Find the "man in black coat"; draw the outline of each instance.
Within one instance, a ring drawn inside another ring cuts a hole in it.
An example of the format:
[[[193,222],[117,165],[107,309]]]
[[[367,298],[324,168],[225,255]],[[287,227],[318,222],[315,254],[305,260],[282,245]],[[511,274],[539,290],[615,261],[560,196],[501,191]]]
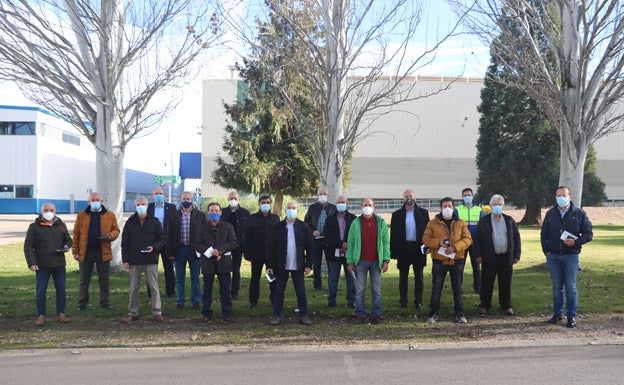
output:
[[[408,298],[407,294],[409,270],[411,265],[413,269],[415,285],[414,290],[414,303],[418,311],[422,311],[422,299],[424,287],[423,276],[423,270],[426,265],[426,255],[421,248],[422,244],[422,238],[429,219],[429,212],[416,204],[414,191],[408,188],[403,194],[404,204],[400,209],[392,213],[391,222],[390,248],[392,258],[397,260],[397,266],[399,270],[399,283],[400,307],[404,308],[407,307]]]
[[[249,216],[244,237],[245,241],[244,246],[244,252],[245,258],[251,262],[251,275],[249,289],[249,308],[253,308],[257,306],[259,298],[260,282],[262,271],[266,261],[266,257],[270,245],[272,230],[273,226],[281,221],[279,216],[271,212],[271,197],[268,195],[261,195],[258,200],[259,211]],[[269,283],[271,303],[273,302],[275,281]]]
[[[513,218],[503,213],[504,199],[501,195],[496,194],[491,197],[490,202],[492,213],[484,216],[479,220],[473,241],[473,251],[476,257],[475,261],[482,264],[482,280],[480,290],[480,297],[479,312],[481,316],[485,316],[491,305],[494,282],[498,275],[499,301],[502,310],[509,315],[514,315],[511,300],[511,286],[513,266],[519,261],[521,254],[521,244],[519,230]]]
[[[239,206],[240,197],[236,191],[231,191],[228,195],[228,199],[229,207],[222,210],[222,219],[233,226],[237,240],[237,248],[232,251],[232,258],[233,264],[232,268],[231,293],[232,299],[237,300],[239,299],[240,280],[240,270],[244,245],[245,241],[244,236],[246,232],[246,226],[250,214],[248,210]]]
[[[318,201],[310,205],[304,218],[304,222],[308,224],[312,231],[314,240],[313,261],[313,281],[314,291],[322,291],[322,258],[324,252],[326,257],[330,253],[324,233],[324,227],[327,217],[336,213],[336,206],[328,202],[329,194],[327,187],[321,187],[318,191]]]
[[[271,243],[266,261],[267,275],[276,277],[276,286],[273,304],[273,315],[270,321],[271,325],[277,325],[281,322],[285,289],[290,274],[292,279],[297,298],[297,303],[299,311],[300,322],[305,325],[311,325],[312,323],[308,316],[307,307],[307,299],[305,289],[304,276],[310,273],[311,267],[311,255],[313,248],[313,240],[311,230],[307,224],[297,219],[297,212],[298,206],[296,202],[289,202],[286,206],[286,219],[273,226]]]
[[[329,216],[326,221],[324,230],[329,252],[327,256],[328,270],[328,307],[335,307],[339,280],[342,267],[345,274],[347,288],[346,292],[347,306],[354,309],[355,295],[355,281],[352,275],[348,273],[346,260],[347,238],[352,221],[357,217],[348,211],[348,198],[342,195],[337,198],[336,204],[337,210],[336,214]]]
[[[153,190],[153,195],[154,201],[148,204],[148,214],[158,219],[163,230],[163,234],[166,234],[168,221],[171,215],[176,212],[176,205],[164,201],[164,191],[162,187],[156,186]],[[165,289],[167,297],[174,297],[175,293],[175,277],[173,263],[168,257],[165,244],[161,249],[157,251],[160,256],[163,265],[165,282]],[[148,297],[152,296],[151,295],[148,287]]]
[[[142,274],[146,275],[147,285],[151,292],[152,313],[156,322],[163,322],[163,317],[161,311],[161,301],[158,286],[158,253],[164,245],[164,239],[160,222],[153,216],[147,213],[147,207],[148,203],[145,197],[141,196],[135,199],[136,212],[126,222],[123,229],[121,246],[123,267],[130,272],[130,295],[128,316],[121,320],[127,323],[138,320],[139,303],[138,292]]]

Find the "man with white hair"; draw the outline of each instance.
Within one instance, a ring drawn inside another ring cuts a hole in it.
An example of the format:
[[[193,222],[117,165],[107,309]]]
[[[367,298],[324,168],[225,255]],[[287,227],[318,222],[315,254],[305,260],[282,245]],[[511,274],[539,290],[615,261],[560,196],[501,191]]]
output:
[[[491,214],[485,215],[478,223],[473,240],[473,250],[476,262],[482,264],[482,280],[480,294],[479,315],[485,316],[491,306],[494,281],[498,275],[499,301],[502,310],[508,315],[514,315],[511,300],[511,286],[513,266],[520,260],[521,252],[521,244],[519,230],[513,218],[503,213],[504,199],[501,195],[495,194],[490,198]]]

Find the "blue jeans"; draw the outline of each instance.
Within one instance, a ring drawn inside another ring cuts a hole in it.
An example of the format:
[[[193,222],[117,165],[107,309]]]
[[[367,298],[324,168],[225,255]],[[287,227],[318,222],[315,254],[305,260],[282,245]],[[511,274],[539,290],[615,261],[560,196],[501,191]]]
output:
[[[328,305],[336,305],[336,300],[338,288],[338,284],[340,279],[341,268],[343,268],[345,273],[347,290],[346,288],[346,295],[347,303],[353,305],[355,301],[355,283],[353,277],[348,273],[346,260],[337,260],[330,258],[327,259],[328,267]]]
[[[54,283],[56,294],[56,314],[65,313],[66,305],[66,266],[61,266],[53,268],[44,268],[40,267],[36,272],[36,297],[37,311],[38,315],[46,316],[46,294],[50,276],[52,276]]]
[[[447,272],[450,273],[451,284],[452,286],[454,302],[454,314],[457,316],[463,315],[463,302],[462,279],[465,263],[465,259],[455,260],[454,265],[444,265],[441,261],[433,260],[432,273],[432,290],[430,304],[430,312],[433,314],[438,314],[440,309],[440,304],[441,294]]]
[[[199,278],[200,272],[200,259],[190,254],[190,247],[181,245],[179,247],[179,253],[174,262],[176,281],[175,287],[176,299],[176,304],[185,305],[185,287],[186,265],[188,261],[190,273],[191,287],[191,302],[193,305],[201,303],[202,299],[200,282]]]
[[[302,270],[297,270],[293,271],[286,271],[285,274],[278,276],[276,280],[275,279],[276,285],[274,294],[273,309],[273,317],[281,317],[283,312],[283,304],[285,291],[289,275],[291,276],[297,299],[297,304],[299,311],[299,315],[303,316],[307,315],[307,299],[305,289],[304,274]]]
[[[212,312],[211,308],[214,279],[215,275],[218,277],[220,294],[221,312],[221,316],[223,320],[231,317],[233,306],[230,295],[231,273],[223,273],[219,274],[213,274],[211,275],[203,274],[203,305],[202,314],[206,317],[212,318]]]
[[[355,316],[362,318],[366,318],[365,295],[367,280],[367,275],[370,275],[372,300],[371,307],[371,317],[375,318],[382,315],[382,309],[381,302],[382,298],[381,289],[381,269],[376,261],[375,262],[360,260],[355,267],[356,271],[356,280],[355,284],[356,288],[355,299]]]
[[[578,296],[576,283],[579,260],[579,254],[554,254],[550,253],[546,256],[552,282],[553,304],[553,312],[555,316],[562,316],[564,308],[564,286],[566,295],[567,317],[576,317],[578,308]]]

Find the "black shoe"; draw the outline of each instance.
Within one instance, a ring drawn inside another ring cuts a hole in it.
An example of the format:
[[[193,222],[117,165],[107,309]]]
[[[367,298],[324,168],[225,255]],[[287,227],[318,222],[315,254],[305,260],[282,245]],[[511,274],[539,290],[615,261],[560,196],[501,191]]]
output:
[[[199,324],[204,324],[211,323],[212,319],[212,317],[210,316],[203,316],[196,322]]]
[[[79,311],[83,311],[86,310],[87,306],[86,308],[86,305],[78,305],[77,309],[75,310]]]
[[[257,303],[250,302],[248,305],[248,309],[251,309],[257,307]]]
[[[349,308],[355,308],[355,305],[352,303],[348,303],[347,306]]]
[[[109,304],[104,304],[100,306],[104,309],[110,310],[113,310],[113,307]]]
[[[329,303],[328,302],[327,307],[330,308],[336,307],[336,304],[334,303]]]
[[[238,300],[240,299],[238,294],[232,294],[231,296],[233,300]]]
[[[222,320],[221,322],[226,324],[233,325],[237,324],[238,322],[231,316],[228,317],[223,319]]]
[[[314,292],[318,292],[322,291],[322,287],[315,287],[313,290]]]
[[[415,306],[416,306],[416,310],[420,312],[421,311],[423,310],[423,307],[421,303],[416,303]]]
[[[405,308],[407,307],[407,303],[400,303],[399,307],[401,308]]]
[[[567,320],[566,327],[570,328],[574,328],[576,325],[576,317],[567,317]]]
[[[552,316],[551,318],[546,321],[546,323],[551,324],[556,324],[564,319],[563,318],[562,316]]]

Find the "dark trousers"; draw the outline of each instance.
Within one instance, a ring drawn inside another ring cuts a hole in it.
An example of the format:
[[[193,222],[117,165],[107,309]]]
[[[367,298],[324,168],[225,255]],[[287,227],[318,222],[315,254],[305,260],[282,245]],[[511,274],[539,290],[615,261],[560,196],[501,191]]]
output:
[[[424,284],[423,267],[418,264],[413,264],[406,267],[399,269],[399,286],[400,304],[403,306],[407,305],[408,299],[407,293],[408,289],[408,282],[410,267],[412,268],[414,277],[414,288],[413,292],[414,298],[414,304],[417,305],[422,303],[422,299],[424,288]]]
[[[433,260],[432,267],[432,290],[430,304],[430,310],[432,314],[439,314],[440,306],[441,293],[447,273],[450,273],[451,284],[452,286],[454,302],[454,313],[456,316],[463,315],[463,296],[461,280],[465,264],[465,259],[456,260],[454,265],[444,265],[440,260]]]
[[[234,297],[238,296],[239,291],[240,287],[240,269],[242,261],[242,253],[240,248],[235,249],[237,250],[232,251],[232,259],[233,267],[231,283],[231,296]]]
[[[166,248],[167,247],[163,246],[159,253],[160,254],[164,272],[165,286],[166,297],[173,297],[175,294],[175,286],[176,282],[175,273],[172,260],[170,260],[166,254]],[[148,297],[151,298],[151,293],[148,285],[147,290]]]
[[[276,284],[273,306],[273,316],[277,317],[281,317],[283,312],[283,304],[286,286],[290,275],[292,279],[297,299],[297,306],[299,310],[299,315],[303,316],[307,315],[307,299],[305,290],[304,273],[300,269],[295,271],[287,271],[282,275],[281,275],[275,280]]]
[[[229,273],[223,273],[219,274],[203,274],[203,293],[202,297],[203,305],[202,313],[205,317],[212,318],[212,312],[211,308],[214,279],[215,275],[217,276],[219,283],[221,310],[221,316],[224,321],[232,315],[233,304],[230,296],[231,274]]]
[[[470,246],[465,252],[465,256],[470,259],[470,261],[473,273],[473,290],[479,294],[482,281],[481,272],[481,268],[480,264],[475,261],[476,257],[473,257],[472,246]],[[462,285],[463,283],[463,274],[462,276]]]
[[[251,274],[249,290],[249,302],[252,304],[257,304],[259,300],[260,288],[260,282],[264,265],[264,258],[260,259],[251,259]],[[274,291],[276,284],[275,280],[269,283],[270,297],[271,303],[273,303],[274,295]]]
[[[314,289],[318,290],[322,289],[322,264],[323,252],[327,253],[326,249],[328,246],[327,241],[323,238],[319,238],[314,240],[313,263],[313,283]]]
[[[100,250],[87,250],[84,261],[79,263],[79,283],[78,306],[86,306],[89,301],[89,290],[90,282],[93,271],[95,265],[97,272],[100,291],[100,306],[109,305],[109,298],[110,286],[109,282],[110,270],[110,261],[103,262],[101,252]]]
[[[511,300],[511,286],[513,267],[509,263],[506,256],[502,255],[503,256],[496,256],[496,263],[490,263],[484,262],[482,266],[482,279],[480,295],[481,302],[479,306],[489,310],[491,306],[494,284],[495,279],[498,275],[499,303],[502,309],[505,310],[512,307]]]
[[[413,263],[399,263],[399,285],[400,305],[403,306],[407,305],[408,301],[407,290],[408,292],[408,280],[410,268],[412,268],[414,277],[414,289],[413,293],[414,297],[414,304],[417,305],[422,303],[422,298],[424,289],[423,272],[424,267],[418,259],[420,255],[417,244],[413,242],[404,249],[404,255],[400,256]]]

